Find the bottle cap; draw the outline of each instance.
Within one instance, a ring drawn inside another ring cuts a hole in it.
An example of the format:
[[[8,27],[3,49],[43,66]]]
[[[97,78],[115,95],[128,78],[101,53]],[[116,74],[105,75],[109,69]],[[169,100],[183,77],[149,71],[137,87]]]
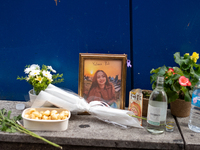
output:
[[[25,104],[19,103],[20,104],[16,104],[16,109],[19,110],[23,110],[25,108]]]
[[[174,130],[175,123],[172,121],[170,121],[166,123],[166,131],[171,132],[175,131]]]

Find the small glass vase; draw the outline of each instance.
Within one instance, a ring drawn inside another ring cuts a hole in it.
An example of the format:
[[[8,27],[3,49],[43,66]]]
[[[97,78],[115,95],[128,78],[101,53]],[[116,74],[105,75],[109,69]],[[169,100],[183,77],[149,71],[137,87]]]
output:
[[[35,93],[34,89],[33,89],[29,91],[29,99],[31,100],[28,101],[28,105],[31,106],[32,106],[33,103],[37,97],[37,95]]]

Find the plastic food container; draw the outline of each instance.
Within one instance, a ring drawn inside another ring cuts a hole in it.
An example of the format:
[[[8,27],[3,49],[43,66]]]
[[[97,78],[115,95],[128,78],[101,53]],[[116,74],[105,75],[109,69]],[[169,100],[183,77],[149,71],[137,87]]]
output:
[[[61,120],[43,120],[29,119],[24,117],[24,115],[32,108],[28,108],[26,109],[22,112],[23,124],[26,129],[31,130],[49,131],[63,131],[67,129],[68,127],[68,125],[69,119],[71,115],[70,111],[69,110],[69,115],[67,119]],[[48,110],[50,111],[55,110],[59,113],[63,111],[68,111],[68,110],[60,108],[35,108],[37,112],[38,111],[44,111]]]

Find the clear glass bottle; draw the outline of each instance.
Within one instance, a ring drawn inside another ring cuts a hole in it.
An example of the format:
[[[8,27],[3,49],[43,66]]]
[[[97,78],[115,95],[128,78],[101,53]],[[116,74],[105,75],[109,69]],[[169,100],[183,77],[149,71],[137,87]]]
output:
[[[191,105],[190,115],[189,120],[188,126],[192,131],[196,132],[200,132],[200,79],[199,77],[199,81],[195,86],[193,90]]]
[[[149,100],[148,106],[147,121],[147,131],[148,131],[153,134],[160,134],[164,132],[165,130],[166,123],[167,109],[167,96],[164,90],[164,77],[158,76],[157,81],[157,85],[156,87],[151,94]]]

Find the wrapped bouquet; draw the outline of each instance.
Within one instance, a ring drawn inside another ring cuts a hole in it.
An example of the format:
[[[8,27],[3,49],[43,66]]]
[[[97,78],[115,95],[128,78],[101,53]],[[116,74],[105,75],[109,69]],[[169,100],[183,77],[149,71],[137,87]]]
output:
[[[92,115],[103,121],[114,124],[114,125],[118,125],[125,128],[130,127],[134,127],[143,128],[140,124],[137,118],[131,116],[135,114],[132,112],[127,110],[123,110],[109,107],[105,102],[95,101],[93,101],[89,103],[86,102],[85,99],[76,94],[59,88],[51,84],[49,84],[49,85],[45,90],[40,92],[40,93],[37,97],[32,106],[33,108],[37,108],[45,106],[45,104],[50,103],[58,107],[67,109],[71,111],[73,115],[73,113],[87,112]]]

